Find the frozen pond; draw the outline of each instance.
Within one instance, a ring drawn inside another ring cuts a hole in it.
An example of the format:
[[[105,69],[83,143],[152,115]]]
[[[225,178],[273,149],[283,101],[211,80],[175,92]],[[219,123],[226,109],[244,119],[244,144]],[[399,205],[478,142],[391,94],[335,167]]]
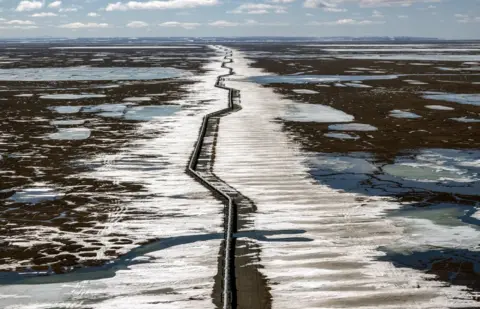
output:
[[[283,119],[288,121],[303,122],[319,122],[323,123],[336,122],[350,122],[354,120],[354,117],[341,111],[328,106],[316,104],[297,103],[293,103],[288,105],[285,111],[285,116],[284,114]]]
[[[464,117],[460,117],[458,118],[452,118],[450,119],[458,122],[471,123],[480,123],[480,119]]]
[[[82,109],[83,112],[91,113],[108,112],[116,112],[123,113],[126,108],[127,108],[127,104],[99,104],[101,105],[87,106]]]
[[[96,114],[99,116],[109,118],[120,118],[124,116],[124,112],[103,112]]]
[[[82,106],[57,106],[53,107],[50,107],[50,109],[62,114],[69,114],[78,113],[82,108]]]
[[[472,105],[476,106],[480,106],[480,94],[463,94],[443,93],[437,93],[433,94],[427,94],[422,97],[426,99],[445,101],[457,103],[462,104]]]
[[[414,159],[407,157],[400,157],[395,164],[386,166],[382,169],[390,175],[406,179],[421,182],[433,182],[441,184],[449,184],[453,187],[453,183],[457,183],[461,185],[465,183],[475,184],[473,189],[478,187],[480,190],[480,152],[476,151],[443,149],[422,150]],[[479,189],[474,195],[480,194]]]
[[[44,95],[40,96],[40,99],[64,100],[78,100],[82,99],[99,98],[105,98],[106,96],[107,95],[99,94],[51,94],[47,95]]]
[[[366,85],[359,83],[345,83],[343,84],[349,87],[358,88],[372,88],[372,86]]]
[[[148,121],[154,119],[154,118],[170,116],[174,115],[176,112],[180,111],[181,107],[177,105],[167,105],[163,106],[139,106],[133,107],[126,112],[124,117],[128,120],[144,121]]]
[[[123,101],[140,102],[151,101],[151,98],[149,97],[126,97],[128,98],[124,98]]]
[[[458,48],[329,48],[325,49],[321,49],[324,51],[331,52],[407,52],[405,53],[412,52],[432,52],[430,53],[437,52],[465,52],[480,51],[480,48],[466,48],[462,49]]]
[[[0,81],[78,81],[101,80],[141,80],[166,79],[180,77],[190,75],[185,71],[173,68],[169,68],[153,67],[149,68],[133,67],[110,67],[106,68],[82,66],[76,67],[50,68],[26,68],[4,69],[0,69]]]
[[[360,138],[357,136],[352,135],[345,133],[327,133],[323,135],[330,138],[333,138],[343,140],[356,140]]]
[[[160,46],[154,45],[139,45],[135,46],[129,45],[108,45],[104,46],[73,46],[57,47],[53,47],[50,49],[69,50],[81,50],[104,49],[196,49],[201,48],[201,46],[189,45],[158,45]]]
[[[416,85],[427,85],[428,83],[416,80],[404,80],[402,81],[409,83],[407,84]]]
[[[440,203],[438,204],[423,208],[411,207],[406,207],[391,214],[394,216],[400,216],[404,217],[429,220],[435,223],[435,224],[452,227],[461,225],[463,220],[464,223],[474,223],[479,226],[480,220],[474,218],[480,213],[475,207],[469,207],[464,205],[460,205],[445,203]]]
[[[379,130],[377,128],[373,126],[368,124],[355,123],[352,123],[348,124],[337,124],[331,125],[327,128],[330,130],[339,131],[375,131]]]
[[[438,54],[412,54],[407,53],[403,54],[348,54],[336,54],[335,57],[339,59],[347,59],[370,60],[400,60],[406,61],[410,60],[427,61],[480,61],[480,55],[460,55]]]
[[[11,200],[19,203],[30,204],[36,204],[40,203],[44,201],[48,201],[55,200],[62,197],[64,195],[54,190],[56,189],[43,185],[45,184],[39,184],[36,186],[22,189],[16,192],[10,199]]]
[[[480,195],[480,151],[474,150],[426,149],[420,151],[398,156],[393,164],[383,165],[377,162],[371,154],[365,153],[352,153],[348,155],[334,154],[319,154],[308,160],[311,169],[311,173],[317,180],[334,188],[368,195],[389,196],[402,196],[406,194],[435,194],[444,192],[453,194],[474,195]]]
[[[472,67],[463,67],[459,68],[443,67],[437,67],[438,70],[445,71],[459,72],[464,71],[480,71],[480,67],[479,66],[476,66]]]
[[[408,111],[398,110],[393,110],[390,112],[390,116],[395,118],[414,119],[423,118],[419,115]]]
[[[292,91],[298,94],[318,94],[318,91],[311,90],[307,89],[293,89]]]
[[[316,83],[329,83],[344,82],[355,81],[378,80],[390,80],[399,78],[397,75],[294,75],[282,75],[278,76],[274,75],[268,75],[264,76],[255,76],[250,78],[251,80],[260,84],[286,83],[291,84]]]
[[[93,87],[93,88],[100,89],[112,89],[121,87],[121,85],[113,84],[109,85],[101,85]]]
[[[86,139],[90,137],[91,131],[90,129],[81,127],[82,128],[59,128],[57,132],[49,134],[48,137],[49,139],[60,140],[82,140]]]
[[[60,126],[77,125],[83,125],[85,122],[85,120],[55,120],[50,122],[52,123],[51,124],[56,126]]]
[[[142,121],[149,121],[159,117],[171,116],[182,109],[179,105],[159,105],[139,106],[135,106],[135,103],[107,104],[94,105],[90,106],[61,106],[51,107],[51,109],[62,114],[70,114],[77,113],[81,111],[87,113],[94,113],[99,116],[104,117],[118,118],[122,117],[127,120]]]
[[[35,94],[17,94],[19,95],[15,95],[15,97],[31,97]]]
[[[425,107],[429,109],[436,110],[446,111],[450,111],[454,110],[454,108],[446,106],[438,105],[426,105]]]

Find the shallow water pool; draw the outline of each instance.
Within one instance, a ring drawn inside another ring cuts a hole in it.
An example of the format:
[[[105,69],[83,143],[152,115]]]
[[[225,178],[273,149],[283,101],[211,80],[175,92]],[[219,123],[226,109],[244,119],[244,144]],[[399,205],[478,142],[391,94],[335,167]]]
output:
[[[139,106],[133,107],[126,112],[124,116],[125,119],[130,120],[143,121],[147,121],[151,120],[155,118],[169,116],[173,115],[181,109],[181,106],[171,105],[167,105],[163,106]]]
[[[76,67],[52,68],[32,68],[0,69],[0,81],[77,81],[100,80],[141,80],[164,79],[180,77],[190,75],[187,71],[171,68],[151,67],[153,68],[126,67],[118,68],[114,67],[104,68],[84,66]]]
[[[314,83],[325,83],[348,82],[355,81],[378,80],[390,80],[399,78],[397,75],[304,75],[300,76],[296,75],[267,75],[265,76],[254,76],[249,79],[255,82],[261,84],[286,83],[291,84]]]
[[[303,122],[318,122],[322,123],[341,122],[350,122],[354,120],[354,117],[340,110],[338,110],[328,106],[316,104],[297,103],[293,103],[287,105],[283,119],[288,121]]]
[[[375,131],[379,130],[375,127],[371,125],[367,124],[356,123],[353,123],[349,124],[339,124],[331,125],[327,128],[330,130],[339,131]]]
[[[463,94],[443,93],[440,93],[436,94],[427,94],[422,97],[426,99],[427,99],[444,101],[457,103],[462,104],[472,105],[476,106],[480,106],[480,94]]]
[[[89,138],[91,134],[91,130],[87,128],[81,127],[79,128],[59,128],[57,132],[49,134],[48,137],[49,139],[58,140],[83,140]]]

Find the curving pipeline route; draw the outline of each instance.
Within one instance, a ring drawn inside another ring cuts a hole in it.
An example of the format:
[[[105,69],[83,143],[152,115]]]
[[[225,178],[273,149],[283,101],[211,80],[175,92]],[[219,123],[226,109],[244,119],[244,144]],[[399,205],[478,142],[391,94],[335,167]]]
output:
[[[217,111],[206,115],[203,120],[198,139],[186,171],[199,182],[210,190],[214,195],[225,203],[224,238],[220,251],[219,260],[219,270],[215,282],[213,294],[214,302],[218,308],[229,309],[271,309],[271,295],[265,278],[259,271],[259,258],[260,248],[254,241],[234,238],[237,229],[245,227],[249,222],[248,215],[256,211],[256,207],[253,202],[215,175],[212,169],[215,157],[215,147],[220,119],[241,109],[239,105],[239,91],[226,87],[223,82],[225,78],[234,74],[233,69],[226,65],[233,62],[231,50],[220,47],[226,54],[222,67],[229,69],[229,73],[218,76],[215,87],[228,90],[228,104],[226,108]]]

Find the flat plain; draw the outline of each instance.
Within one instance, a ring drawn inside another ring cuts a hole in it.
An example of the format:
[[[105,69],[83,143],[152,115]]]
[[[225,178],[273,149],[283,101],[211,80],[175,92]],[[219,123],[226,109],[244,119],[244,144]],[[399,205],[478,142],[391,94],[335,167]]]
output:
[[[476,42],[355,43],[347,42],[117,42],[7,43],[0,51],[0,244],[0,302],[3,308],[132,308],[207,308],[222,307],[224,249],[226,206],[215,190],[228,193],[240,200],[235,213],[234,279],[235,293],[232,308],[476,308],[479,299],[480,165],[480,44]],[[196,144],[204,145],[197,165],[207,177],[216,177],[219,187],[212,190],[186,173]],[[204,139],[199,139],[205,115],[229,107],[229,88],[234,94],[232,110],[215,118]]]

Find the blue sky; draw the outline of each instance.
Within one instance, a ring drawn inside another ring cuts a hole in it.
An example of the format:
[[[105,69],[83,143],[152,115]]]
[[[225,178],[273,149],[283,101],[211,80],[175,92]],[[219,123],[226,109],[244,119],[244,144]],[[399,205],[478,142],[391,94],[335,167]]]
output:
[[[457,39],[480,39],[480,0],[263,0],[251,1],[229,0],[159,0],[155,1],[141,0],[133,1],[113,0],[0,0],[0,37],[65,36],[69,37],[134,36],[253,36],[262,35],[295,36],[421,36]]]

